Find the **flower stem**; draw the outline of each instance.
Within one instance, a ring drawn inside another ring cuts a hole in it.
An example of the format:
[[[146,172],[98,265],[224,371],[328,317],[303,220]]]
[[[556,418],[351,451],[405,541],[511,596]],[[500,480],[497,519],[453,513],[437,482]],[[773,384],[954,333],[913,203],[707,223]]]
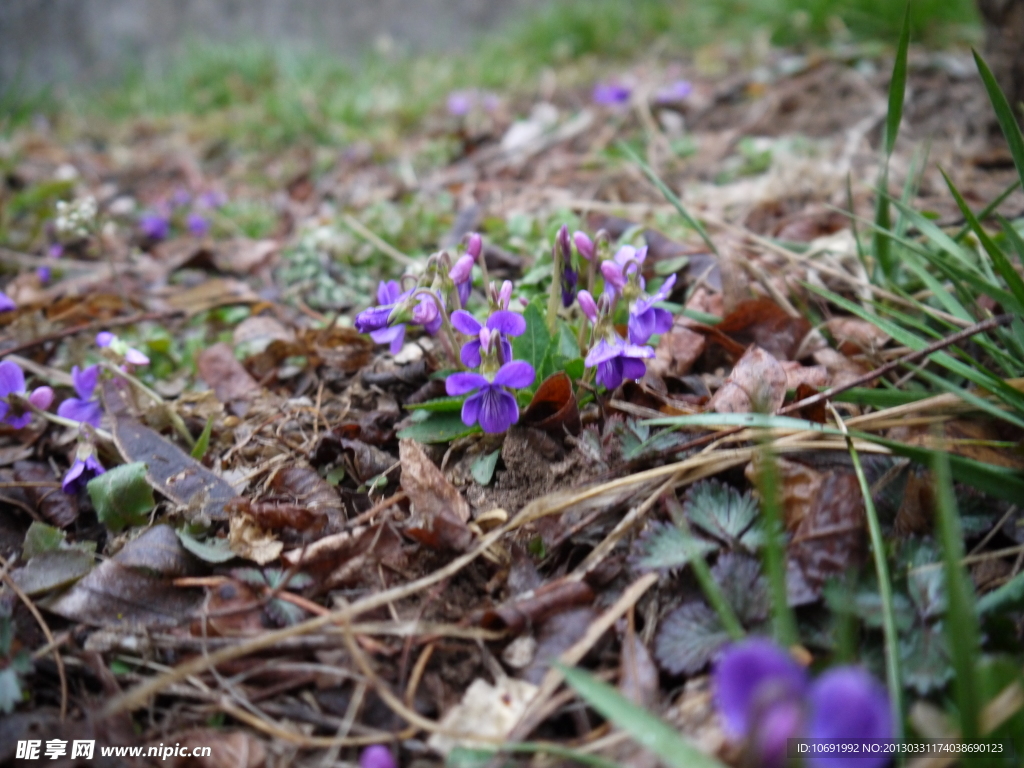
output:
[[[158,404],[165,407],[171,423],[184,440],[190,449],[195,446],[195,441],[181,417],[163,398],[133,375],[107,361],[102,362],[103,367],[114,375],[124,379],[134,387],[145,394]]]
[[[558,308],[561,301],[561,284],[563,265],[563,257],[557,240],[552,249],[552,260],[553,264],[552,281],[550,286],[546,317],[546,323],[549,332],[553,337],[557,330],[556,324]]]

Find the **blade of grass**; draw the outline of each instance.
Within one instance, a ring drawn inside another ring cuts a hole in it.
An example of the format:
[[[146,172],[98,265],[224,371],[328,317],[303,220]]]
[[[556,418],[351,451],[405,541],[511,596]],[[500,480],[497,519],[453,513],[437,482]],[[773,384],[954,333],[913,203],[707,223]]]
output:
[[[651,182],[658,188],[661,193],[683,218],[687,225],[696,231],[711,251],[717,256],[718,252],[716,247],[701,223],[689,213],[678,197],[638,155],[624,142],[620,142],[616,145],[634,164],[638,165]]]
[[[963,536],[952,483],[950,466],[946,453],[936,452],[932,467],[936,482],[938,536],[942,544],[948,606],[945,624],[952,663],[955,673],[955,687],[961,722],[961,735],[966,742],[980,737],[979,718],[981,707],[979,697],[976,663],[980,655],[979,624],[974,604],[973,590],[967,574],[961,562],[964,556]]]
[[[985,61],[977,52],[972,50],[977,67],[995,111],[997,118],[1008,145],[1022,184],[1024,184],[1024,137],[1018,124],[1012,108],[999,86],[993,74]]]
[[[893,594],[884,541],[878,516],[873,500],[871,490],[861,464],[858,453],[841,417],[830,403],[830,408],[837,424],[845,435],[848,448],[864,501],[866,514],[881,602],[885,648],[887,683],[891,703],[895,738],[903,738],[903,714],[902,677],[900,667],[899,639],[896,623]]]
[[[991,202],[977,214],[977,218],[981,221],[985,220],[994,213],[1003,202],[1021,186],[1021,180],[1016,180],[1010,185]],[[963,225],[953,238],[954,241],[959,242],[970,232],[970,223]]]
[[[677,768],[726,768],[718,760],[701,752],[673,727],[653,714],[632,703],[614,688],[583,671],[558,664],[557,666],[571,687],[592,707],[610,721],[631,735],[638,743],[658,755],[668,765]]]
[[[786,554],[784,520],[779,491],[780,482],[777,465],[769,444],[764,443],[757,466],[757,486],[766,523],[766,531],[763,556],[765,571],[771,596],[775,639],[781,646],[789,648],[799,643],[799,635],[795,615],[788,603],[788,593],[786,579]]]

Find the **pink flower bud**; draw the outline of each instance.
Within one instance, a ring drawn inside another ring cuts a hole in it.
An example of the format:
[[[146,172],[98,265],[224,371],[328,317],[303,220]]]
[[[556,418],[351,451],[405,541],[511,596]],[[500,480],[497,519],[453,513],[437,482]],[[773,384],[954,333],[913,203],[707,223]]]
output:
[[[505,280],[502,285],[498,297],[498,304],[501,309],[507,309],[511,298],[512,289],[513,287],[511,281]]]
[[[467,253],[459,258],[449,272],[449,276],[454,283],[458,284],[466,282],[470,279],[475,261],[474,257]]]
[[[53,390],[48,386],[41,386],[32,391],[28,398],[28,400],[32,405],[41,410],[46,410],[52,403],[54,395]]]
[[[577,295],[577,300],[581,309],[591,322],[596,322],[598,317],[598,308],[591,294],[585,290],[581,290]]]
[[[480,256],[482,249],[482,238],[480,234],[475,232],[470,234],[468,240],[466,248],[466,254],[472,257],[474,260]]]
[[[595,247],[594,243],[588,235],[581,231],[577,231],[573,233],[573,238],[578,252],[586,260],[591,261],[594,257],[595,251]]]
[[[481,349],[486,352],[490,350],[490,345],[492,338],[492,331],[486,327],[482,327],[478,334],[481,345]]]

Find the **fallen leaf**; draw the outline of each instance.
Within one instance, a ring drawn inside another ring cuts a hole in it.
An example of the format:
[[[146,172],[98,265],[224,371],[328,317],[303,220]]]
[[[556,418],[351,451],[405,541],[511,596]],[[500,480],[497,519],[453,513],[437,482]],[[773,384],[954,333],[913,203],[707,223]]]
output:
[[[22,483],[52,483],[54,487],[26,486],[21,489],[27,501],[46,521],[59,528],[67,528],[78,519],[79,509],[77,496],[63,492],[53,471],[48,465],[36,462],[16,461],[14,465],[14,481]]]
[[[648,363],[648,370],[662,377],[673,376],[679,377],[689,373],[693,365],[704,351],[706,341],[703,335],[690,330],[678,322],[666,333],[661,336],[655,351],[655,358]]]
[[[579,412],[570,377],[565,372],[561,371],[548,377],[541,383],[526,409],[522,413],[520,423],[524,426],[531,426],[545,431],[558,438],[562,438],[567,432],[575,436],[579,434],[582,428]]]
[[[40,602],[47,610],[70,620],[97,626],[114,626],[120,624],[146,625],[175,625],[192,616],[202,600],[198,591],[173,587],[172,578],[193,575],[198,565],[181,545],[173,529],[166,525],[157,525],[127,543],[119,553],[101,563],[56,599]]]
[[[833,349],[826,347],[813,352],[814,361],[825,368],[829,375],[832,387],[841,387],[869,372],[871,368],[867,365],[851,358]],[[877,381],[873,381],[862,386],[872,387],[877,385]]]
[[[260,299],[245,282],[231,278],[213,278],[204,281],[197,286],[179,291],[168,297],[167,303],[171,308],[181,310],[190,316],[225,305],[254,304]]]
[[[13,571],[10,576],[28,596],[39,595],[57,588],[68,586],[84,576],[92,569],[95,559],[94,554],[78,549],[62,549],[40,553],[31,558],[26,565]]]
[[[539,625],[552,615],[574,607],[591,603],[595,596],[591,587],[584,582],[561,579],[544,585],[534,591],[519,595],[503,604],[484,612],[479,621],[480,626],[490,630],[507,631],[513,635],[518,634],[528,628]]]
[[[743,413],[754,412],[773,413],[781,407],[785,399],[786,387],[786,374],[780,363],[767,351],[755,345],[750,347],[736,364],[723,386],[716,392],[707,405],[707,410],[722,413]]]
[[[404,439],[400,441],[401,484],[409,499],[413,515],[405,529],[406,533],[421,542],[435,548],[448,548],[463,552],[472,544],[473,536],[466,524],[470,517],[470,506],[414,440]]]
[[[794,390],[801,386],[809,386],[815,390],[829,386],[830,379],[827,369],[823,366],[804,366],[795,361],[779,361],[786,375],[786,388]]]
[[[233,348],[225,343],[218,343],[200,352],[196,359],[197,370],[201,379],[214,390],[218,400],[226,404],[239,400],[244,400],[261,391],[261,387],[245,368],[235,357]]]
[[[650,709],[658,702],[660,687],[658,670],[641,638],[637,635],[632,624],[628,624],[623,638],[620,653],[620,667],[619,690],[628,699],[639,706]]]
[[[229,530],[229,542],[231,549],[236,555],[253,561],[260,565],[264,565],[278,559],[284,547],[283,543],[261,527],[252,516],[243,512],[231,514]]]
[[[166,738],[166,744],[174,743],[176,747],[180,744],[181,750],[178,756],[172,757],[171,768],[262,768],[266,763],[266,748],[263,742],[247,731],[226,731],[222,729],[206,728],[198,728],[188,731],[182,732]],[[191,756],[197,747],[210,747],[211,755],[204,757]],[[180,757],[187,752],[190,757]]]
[[[727,335],[742,345],[754,344],[764,349],[779,360],[792,360],[804,338],[811,329],[810,324],[801,317],[792,317],[770,299],[762,298],[741,303],[716,326],[716,330]]]
[[[214,263],[219,270],[242,275],[250,274],[260,267],[268,264],[278,252],[279,246],[276,241],[267,239],[261,240],[253,240],[246,238],[236,238],[218,244],[214,256]]]
[[[464,693],[460,703],[448,711],[439,723],[441,732],[433,734],[427,742],[429,747],[437,753],[446,756],[456,747],[481,748],[506,738],[515,726],[536,694],[538,687],[528,682],[508,677],[500,677],[495,686],[480,678],[475,679]],[[447,733],[458,734],[450,737]]]
[[[831,335],[839,352],[849,355],[864,353],[873,354],[886,345],[891,338],[875,325],[859,318],[851,317],[832,317],[826,322],[825,326]]]

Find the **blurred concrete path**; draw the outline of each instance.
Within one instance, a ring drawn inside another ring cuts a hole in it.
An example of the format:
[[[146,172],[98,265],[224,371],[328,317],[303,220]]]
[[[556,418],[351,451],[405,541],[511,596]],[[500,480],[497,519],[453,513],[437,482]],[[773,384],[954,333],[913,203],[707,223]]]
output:
[[[152,66],[165,60],[188,40],[221,41],[256,41],[301,49],[319,49],[352,59],[372,45],[393,43],[412,50],[437,50],[459,45],[481,31],[489,30],[515,12],[544,0],[0,0],[0,86],[17,81],[33,86],[100,80],[116,76],[126,66]]]

